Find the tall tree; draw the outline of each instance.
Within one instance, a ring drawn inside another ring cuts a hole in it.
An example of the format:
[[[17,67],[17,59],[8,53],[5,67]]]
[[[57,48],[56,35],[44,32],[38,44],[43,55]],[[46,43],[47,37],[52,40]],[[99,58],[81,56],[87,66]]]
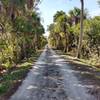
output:
[[[73,7],[75,8],[69,11],[69,16],[71,17],[69,17],[71,25],[75,24],[73,25],[75,25],[79,23],[80,21],[81,15],[80,17],[81,13],[81,9],[76,7]],[[85,9],[84,12],[84,19],[86,19],[88,14],[87,9]]]
[[[84,29],[83,25],[84,15],[84,0],[80,0],[81,4],[81,13],[80,26],[80,34],[79,41],[78,48],[77,52],[76,57],[80,58],[82,46],[83,34],[83,27]]]

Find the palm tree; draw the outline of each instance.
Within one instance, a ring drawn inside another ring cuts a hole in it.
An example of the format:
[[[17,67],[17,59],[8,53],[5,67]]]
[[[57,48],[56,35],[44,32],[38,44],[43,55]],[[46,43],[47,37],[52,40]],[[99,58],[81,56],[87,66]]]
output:
[[[65,12],[61,11],[57,11],[55,15],[53,17],[53,21],[56,22],[58,21],[56,20],[58,20],[60,16],[65,15]]]
[[[66,27],[67,29],[67,16],[65,12],[61,11],[57,11],[57,12],[54,16],[54,21],[56,25],[55,26],[56,34],[57,38],[56,38],[58,43],[56,44],[58,44],[58,48],[59,48],[59,44],[62,44],[60,43],[59,43],[61,38],[60,33],[63,32],[64,34],[65,43],[64,48],[64,52],[67,52],[68,50],[68,33]]]
[[[79,23],[80,19],[81,10],[79,8],[75,7],[74,8],[74,9],[69,11],[70,19],[70,21],[71,25],[75,24],[75,25]]]
[[[80,0],[81,4],[81,11],[80,18],[81,16],[80,21],[80,32],[79,41],[78,48],[76,56],[78,58],[80,58],[81,50],[82,46],[83,34],[83,26],[84,14],[84,0]]]

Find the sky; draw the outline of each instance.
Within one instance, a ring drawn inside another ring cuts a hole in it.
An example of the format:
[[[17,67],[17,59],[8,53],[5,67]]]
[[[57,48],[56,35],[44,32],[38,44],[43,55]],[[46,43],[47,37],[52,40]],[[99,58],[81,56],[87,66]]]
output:
[[[39,5],[39,10],[42,21],[43,26],[44,24],[45,30],[47,30],[47,26],[51,24],[53,21],[53,17],[56,12],[62,10],[66,12],[66,13],[70,12],[68,11],[72,9],[75,7],[79,7],[80,9],[80,0],[42,0],[42,1]],[[84,0],[85,3],[84,4],[85,8],[87,8],[89,13],[89,16],[94,17],[92,16],[100,15],[100,8],[98,4],[97,5],[97,0]],[[47,36],[50,34],[46,31],[45,35]]]

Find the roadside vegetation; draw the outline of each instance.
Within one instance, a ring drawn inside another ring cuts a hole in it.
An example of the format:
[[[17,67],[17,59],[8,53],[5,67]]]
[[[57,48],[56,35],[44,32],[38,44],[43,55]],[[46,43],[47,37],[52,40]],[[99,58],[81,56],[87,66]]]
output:
[[[70,10],[68,14],[62,11],[57,11],[53,18],[53,23],[48,26],[48,30],[50,33],[48,40],[49,38],[49,43],[51,46],[52,47],[56,49],[61,50],[66,54],[75,57],[77,57],[77,53],[79,48],[78,48],[80,36],[80,31],[81,9],[75,7],[71,10]],[[83,23],[84,28],[83,29],[83,36],[80,51],[81,49],[80,57],[79,57],[76,59],[80,58],[83,62],[97,67],[100,68],[100,16],[96,16],[92,18],[90,16],[89,18],[88,10],[86,9],[84,9],[84,13],[83,18],[84,18]]]
[[[13,67],[17,67],[15,66],[22,61],[22,60],[27,59],[32,56],[37,52],[37,50],[42,48],[46,43],[46,39],[43,35],[45,32],[40,20],[41,20],[40,16],[36,9],[37,7],[36,5],[40,2],[37,0],[17,0],[0,0],[0,73],[2,74],[4,69],[4,71],[5,71]]]
[[[17,64],[16,68],[14,68],[10,69],[7,73],[3,74],[1,78],[0,76],[0,99],[4,100],[2,99],[6,100],[16,91],[21,84],[24,79],[27,75],[27,74],[33,66],[37,59],[40,55],[42,51],[43,50],[38,50],[36,54],[35,54],[31,57],[26,60],[24,60],[18,64]]]
[[[37,5],[38,5],[40,1],[38,0],[0,0],[0,95],[4,94],[6,92],[11,88],[12,88],[14,84],[19,82],[19,81],[23,80],[29,70],[32,66],[32,63],[39,57],[40,53],[39,49],[43,49],[43,48],[47,42],[46,38],[43,35],[45,32],[43,25],[41,23],[41,19],[40,14],[39,14],[37,9],[38,9]]]

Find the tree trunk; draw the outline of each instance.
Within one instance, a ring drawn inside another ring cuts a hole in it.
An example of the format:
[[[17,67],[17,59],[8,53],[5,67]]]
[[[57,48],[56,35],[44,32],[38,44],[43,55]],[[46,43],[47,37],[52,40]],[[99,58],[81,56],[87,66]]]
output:
[[[56,43],[56,49],[59,49],[59,38],[57,36]]]
[[[37,47],[38,44],[37,43],[37,34],[35,32],[34,38],[35,50],[39,49]]]
[[[68,52],[68,36],[65,32],[65,42],[64,51],[65,53]]]
[[[4,30],[4,26],[0,23],[0,31],[3,35]]]
[[[80,58],[82,45],[83,35],[83,21],[84,17],[83,19],[84,15],[84,0],[80,0],[81,4],[81,13],[80,26],[80,34],[78,47],[77,53],[76,57],[79,58]]]
[[[100,50],[97,44],[96,46],[98,57],[100,56]]]
[[[69,42],[68,32],[66,30],[66,22],[64,25],[64,30],[65,42],[64,51],[65,53],[68,52],[68,48]]]

